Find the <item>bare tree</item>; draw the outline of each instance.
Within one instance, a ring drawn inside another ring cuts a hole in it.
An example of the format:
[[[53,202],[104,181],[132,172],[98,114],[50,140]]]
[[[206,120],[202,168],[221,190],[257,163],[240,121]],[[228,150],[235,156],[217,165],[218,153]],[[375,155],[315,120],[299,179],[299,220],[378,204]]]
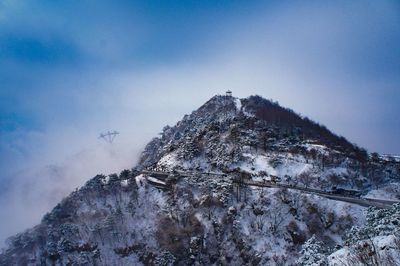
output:
[[[272,233],[272,234],[276,234],[278,231],[280,227],[280,226],[283,222],[287,213],[281,208],[280,208],[273,207],[269,208],[267,212],[266,217],[268,217],[269,227],[269,228]]]
[[[307,188],[310,186],[313,180],[313,178],[310,173],[306,172],[304,172],[302,173],[297,176],[297,180],[304,186]]]

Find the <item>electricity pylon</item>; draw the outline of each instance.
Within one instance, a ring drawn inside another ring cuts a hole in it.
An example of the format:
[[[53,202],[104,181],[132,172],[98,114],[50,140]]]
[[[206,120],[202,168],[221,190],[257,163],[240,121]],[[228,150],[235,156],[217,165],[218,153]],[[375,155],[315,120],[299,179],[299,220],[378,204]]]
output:
[[[113,142],[117,134],[118,136],[119,132],[115,131],[109,131],[105,133],[101,133],[99,137],[100,138],[104,139],[106,142],[111,143]]]

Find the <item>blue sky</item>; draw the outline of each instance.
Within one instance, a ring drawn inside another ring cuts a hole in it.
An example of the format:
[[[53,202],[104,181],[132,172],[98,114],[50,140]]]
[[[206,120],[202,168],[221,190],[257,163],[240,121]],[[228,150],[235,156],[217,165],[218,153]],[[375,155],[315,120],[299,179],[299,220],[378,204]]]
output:
[[[0,181],[3,191],[0,201],[14,210],[0,238],[11,232],[15,232],[33,224],[64,195],[96,173],[116,171],[133,166],[142,147],[167,124],[173,124],[214,95],[231,88],[236,96],[243,97],[256,94],[279,101],[282,105],[308,116],[370,151],[399,154],[400,150],[400,40],[400,2],[394,1],[162,1],[67,1],[0,0],[0,166],[3,171]],[[122,132],[113,148],[106,146],[97,138],[99,132],[114,129]],[[35,202],[35,212],[28,212],[30,202]]]

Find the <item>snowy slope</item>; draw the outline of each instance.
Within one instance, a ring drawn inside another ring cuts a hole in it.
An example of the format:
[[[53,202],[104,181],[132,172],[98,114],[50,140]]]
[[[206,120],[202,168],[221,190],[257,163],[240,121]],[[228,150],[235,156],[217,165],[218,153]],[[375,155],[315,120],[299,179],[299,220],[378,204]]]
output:
[[[103,265],[294,265],[303,243],[313,235],[330,247],[344,244],[346,231],[352,227],[364,224],[364,207],[305,194],[293,190],[270,188],[239,187],[232,182],[234,176],[243,175],[252,180],[260,180],[272,175],[280,178],[280,182],[314,187],[326,190],[336,187],[356,189],[367,195],[382,195],[370,190],[382,189],[382,184],[399,184],[399,164],[394,161],[371,161],[364,150],[335,135],[325,128],[274,103],[257,96],[241,99],[224,96],[215,96],[193,113],[186,116],[173,127],[166,126],[160,137],[153,139],[146,147],[138,164],[131,170],[127,170],[118,175],[97,176],[90,180],[79,190],[72,193],[44,217],[41,224],[10,239],[9,246],[0,256],[0,265],[76,264]],[[141,175],[141,170],[192,172],[189,176],[169,178],[161,182],[153,176]],[[222,173],[226,175],[212,175],[207,172]],[[169,188],[158,190],[154,185]]]

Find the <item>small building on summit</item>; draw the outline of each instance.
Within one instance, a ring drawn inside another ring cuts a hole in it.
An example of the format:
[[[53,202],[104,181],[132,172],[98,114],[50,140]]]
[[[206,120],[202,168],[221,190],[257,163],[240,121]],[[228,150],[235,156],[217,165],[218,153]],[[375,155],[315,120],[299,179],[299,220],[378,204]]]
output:
[[[226,92],[226,96],[231,97],[232,95],[232,91],[228,90]]]

